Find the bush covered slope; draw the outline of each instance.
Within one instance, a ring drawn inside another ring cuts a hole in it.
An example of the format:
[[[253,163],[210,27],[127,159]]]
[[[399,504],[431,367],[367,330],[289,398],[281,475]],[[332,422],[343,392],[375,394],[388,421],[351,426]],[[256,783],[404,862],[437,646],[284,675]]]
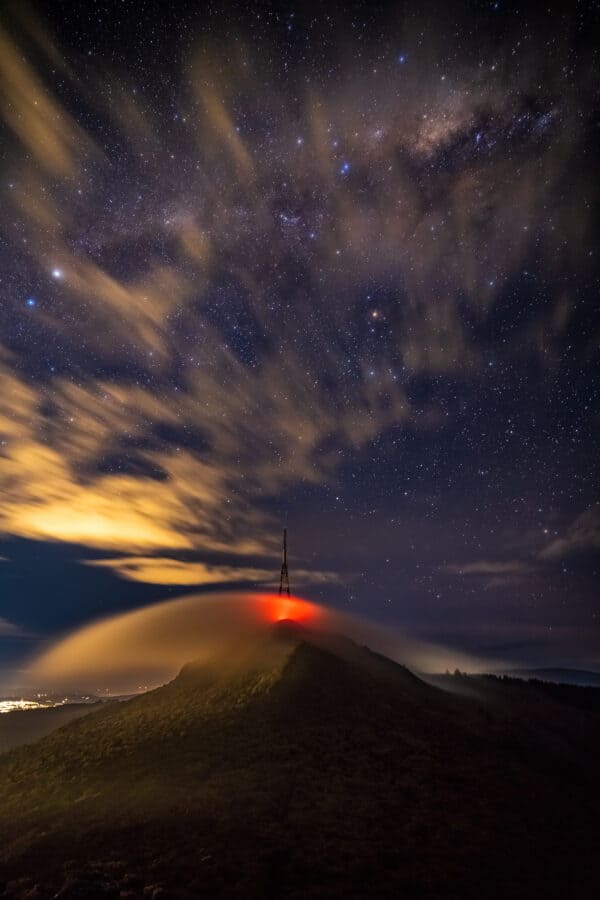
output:
[[[63,727],[34,745],[0,756],[0,864],[7,897],[173,896],[178,897],[413,897],[442,898],[551,897],[592,898],[600,890],[597,813],[600,791],[594,760],[600,734],[600,709],[593,702],[578,706],[525,685],[519,693],[495,681],[490,692],[482,679],[474,696],[455,695],[423,683],[404,668],[342,639],[323,640],[291,628],[282,628],[255,655],[224,671],[188,665],[171,684],[125,703],[110,705]]]

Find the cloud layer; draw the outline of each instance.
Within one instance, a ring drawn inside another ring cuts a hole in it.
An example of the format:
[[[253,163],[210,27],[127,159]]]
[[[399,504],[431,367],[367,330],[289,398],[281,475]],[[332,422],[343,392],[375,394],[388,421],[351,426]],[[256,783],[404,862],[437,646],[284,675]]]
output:
[[[51,6],[40,17],[7,3],[0,17],[0,112],[5,150],[2,177],[0,355],[0,530],[5,536],[82,546],[94,565],[109,567],[126,581],[179,585],[264,581],[277,566],[281,522],[304,517],[316,557],[296,560],[300,582],[336,588],[344,572],[360,583],[364,608],[400,598],[403,612],[446,602],[445,589],[463,599],[489,587],[504,598],[503,619],[517,584],[523,609],[547,618],[541,597],[558,562],[582,545],[596,548],[595,481],[587,475],[595,446],[592,371],[597,352],[596,50],[548,17],[482,14],[436,8],[425,30],[422,8],[376,12],[363,23],[331,17],[226,16],[188,26],[175,6],[165,14],[171,24],[153,46],[144,41],[144,11],[132,29],[119,25],[107,45],[80,37],[94,24],[83,9],[76,28]],[[570,590],[592,615],[589,585],[576,583]]]
[[[128,692],[147,688],[170,679],[188,662],[198,662],[221,667],[235,666],[262,640],[267,638],[273,625],[278,621],[292,619],[309,628],[329,633],[341,633],[414,667],[428,671],[437,671],[459,664],[477,670],[478,661],[457,652],[408,638],[399,631],[379,628],[355,616],[335,611],[296,597],[282,597],[272,594],[221,593],[185,597],[151,606],[91,624],[57,642],[38,657],[30,667],[28,678],[33,685],[41,683],[59,688]]]

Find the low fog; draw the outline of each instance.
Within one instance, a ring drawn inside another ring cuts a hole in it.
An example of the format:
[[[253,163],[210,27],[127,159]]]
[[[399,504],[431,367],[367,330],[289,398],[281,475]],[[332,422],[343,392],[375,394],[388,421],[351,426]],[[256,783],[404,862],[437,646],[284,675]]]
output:
[[[228,667],[244,657],[245,649],[255,646],[279,620],[291,619],[314,630],[342,634],[392,658],[416,671],[437,672],[457,667],[474,671],[483,669],[481,661],[447,648],[417,641],[400,632],[303,599],[263,593],[216,593],[187,596],[111,617],[85,626],[55,642],[33,661],[29,668],[29,683],[43,688],[128,693],[147,689],[172,679],[186,663],[195,661]]]

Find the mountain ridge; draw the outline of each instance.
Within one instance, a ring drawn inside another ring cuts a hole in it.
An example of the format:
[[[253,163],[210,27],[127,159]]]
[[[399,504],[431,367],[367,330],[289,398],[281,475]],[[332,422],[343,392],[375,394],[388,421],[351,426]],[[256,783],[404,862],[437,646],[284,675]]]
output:
[[[583,892],[594,884],[592,835],[599,779],[585,758],[600,733],[600,715],[593,710],[584,712],[533,692],[490,705],[425,684],[406,668],[346,639],[284,624],[226,666],[189,663],[170,684],[122,703],[109,705],[59,729],[36,744],[0,756],[0,868],[9,884],[4,897],[19,899],[35,886],[38,897],[119,896],[128,880],[136,883],[134,898],[155,882],[173,897],[387,897],[397,894],[418,897],[458,896],[499,898],[521,881],[531,897],[542,883],[549,898],[579,883]],[[490,868],[501,873],[490,887],[484,873]],[[34,870],[36,883],[13,884]],[[567,860],[576,860],[579,868],[575,881]],[[569,833],[560,831],[565,818],[572,824]],[[80,894],[84,883],[97,894]]]

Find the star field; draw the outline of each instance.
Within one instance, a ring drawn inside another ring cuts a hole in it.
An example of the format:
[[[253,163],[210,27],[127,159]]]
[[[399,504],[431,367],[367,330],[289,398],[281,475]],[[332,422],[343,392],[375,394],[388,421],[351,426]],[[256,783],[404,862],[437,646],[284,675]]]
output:
[[[0,653],[18,658],[24,643],[99,615],[202,585],[264,582],[277,575],[281,526],[290,528],[290,575],[296,591],[484,658],[522,664],[600,666],[598,451],[598,51],[593,37],[599,14],[595,3],[509,6],[503,3],[286,5],[63,2],[28,12],[8,2],[0,15],[0,109],[2,133],[0,260],[0,598]]]

